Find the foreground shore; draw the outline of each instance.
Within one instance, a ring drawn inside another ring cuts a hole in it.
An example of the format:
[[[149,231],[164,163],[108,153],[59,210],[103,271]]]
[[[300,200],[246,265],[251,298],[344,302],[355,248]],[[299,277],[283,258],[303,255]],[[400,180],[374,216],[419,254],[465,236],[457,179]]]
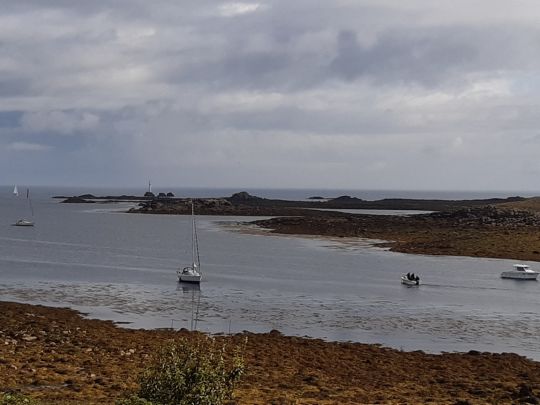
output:
[[[426,354],[420,351],[406,352],[368,344],[326,342],[321,340],[284,336],[276,331],[265,334],[244,334],[219,338],[237,345],[247,337],[247,345],[244,353],[247,372],[237,389],[234,404],[361,404],[372,403],[395,404],[479,404],[492,403],[505,404],[537,401],[540,394],[540,364],[515,354],[464,353]],[[107,404],[137,388],[137,377],[159,345],[171,339],[194,336],[193,331],[131,330],[117,327],[112,322],[86,319],[73,310],[4,302],[0,302],[0,392],[17,391],[37,399],[45,404]]]

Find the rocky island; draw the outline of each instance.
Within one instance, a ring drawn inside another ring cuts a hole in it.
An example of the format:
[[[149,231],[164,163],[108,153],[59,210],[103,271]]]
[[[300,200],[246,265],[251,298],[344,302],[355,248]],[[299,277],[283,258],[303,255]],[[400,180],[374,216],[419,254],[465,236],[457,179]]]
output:
[[[275,218],[253,221],[255,225],[275,233],[335,237],[348,237],[384,240],[380,245],[403,253],[488,257],[540,261],[540,199],[518,197],[477,200],[436,200],[386,199],[375,201],[368,201],[348,196],[343,196],[323,201],[293,201],[265,199],[242,192],[225,198],[213,199],[157,199],[141,202],[137,208],[132,208],[129,212],[149,214],[190,214],[192,200],[198,215],[270,216]],[[434,212],[412,215],[376,215],[356,214],[333,211],[342,209],[421,210]]]

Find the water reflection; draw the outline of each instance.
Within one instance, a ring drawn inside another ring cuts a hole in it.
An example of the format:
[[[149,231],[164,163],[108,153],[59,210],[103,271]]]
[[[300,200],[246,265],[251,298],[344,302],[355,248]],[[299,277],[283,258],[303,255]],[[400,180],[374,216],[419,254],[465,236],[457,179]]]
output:
[[[186,283],[178,282],[177,291],[181,290],[184,295],[189,295],[191,302],[191,311],[190,330],[193,331],[197,330],[197,326],[199,319],[199,314],[201,299],[200,284],[190,283]]]
[[[177,291],[181,289],[183,293],[189,293],[193,291],[200,291],[200,284],[190,283],[185,283],[179,282],[178,284]]]

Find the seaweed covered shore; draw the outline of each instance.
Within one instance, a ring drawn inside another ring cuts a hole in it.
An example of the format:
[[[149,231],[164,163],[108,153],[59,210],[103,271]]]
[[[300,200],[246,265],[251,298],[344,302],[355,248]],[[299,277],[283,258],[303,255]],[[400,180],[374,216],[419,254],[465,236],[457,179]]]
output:
[[[370,403],[393,404],[485,404],[538,403],[540,394],[540,363],[512,353],[495,354],[478,352],[429,354],[420,351],[408,352],[368,344],[328,342],[317,339],[284,336],[276,331],[263,334],[247,333],[217,337],[236,345],[248,338],[244,353],[246,373],[235,392],[234,404],[365,404]],[[108,404],[136,389],[138,375],[147,365],[150,357],[161,344],[172,339],[194,337],[197,332],[162,330],[133,330],[116,327],[112,322],[86,319],[74,310],[5,302],[0,302],[0,392],[19,392],[36,399],[42,404]]]

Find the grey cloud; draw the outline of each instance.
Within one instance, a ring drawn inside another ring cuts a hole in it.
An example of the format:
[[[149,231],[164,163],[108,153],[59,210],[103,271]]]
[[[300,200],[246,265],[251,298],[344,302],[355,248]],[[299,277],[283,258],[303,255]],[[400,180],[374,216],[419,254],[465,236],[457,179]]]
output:
[[[120,181],[131,173],[138,176],[148,170],[179,173],[192,155],[205,155],[205,161],[191,159],[192,173],[208,173],[207,185],[229,169],[247,181],[251,172],[261,171],[261,176],[270,180],[276,167],[286,163],[288,171],[301,173],[304,166],[315,168],[322,162],[337,161],[349,171],[365,168],[353,156],[359,153],[379,176],[376,180],[397,182],[395,172],[414,173],[439,164],[431,176],[437,186],[437,173],[451,173],[453,165],[468,168],[468,156],[482,157],[482,147],[496,138],[502,147],[490,149],[491,159],[481,160],[491,167],[504,159],[506,153],[517,157],[525,149],[511,138],[532,139],[537,135],[540,98],[534,88],[540,64],[537,46],[540,42],[540,29],[530,22],[538,8],[516,9],[506,19],[503,12],[508,3],[493,0],[471,4],[457,0],[452,7],[424,1],[399,2],[366,0],[352,2],[266,1],[255,11],[223,18],[218,10],[225,3],[208,0],[187,1],[103,0],[77,2],[65,0],[0,1],[0,133],[2,145],[17,145],[14,151],[26,148],[48,156],[32,160],[51,179],[67,180],[69,176],[80,176],[81,181],[92,181],[92,170],[110,169]],[[0,171],[24,170],[22,162],[1,152]],[[319,169],[331,178],[341,178],[337,165]],[[299,185],[318,182],[306,174],[293,179]],[[250,168],[228,166],[231,161],[250,162]],[[464,143],[453,151],[447,149],[457,137]],[[498,13],[497,20],[485,12],[487,6]],[[303,161],[293,159],[300,153]]]
[[[341,31],[338,36],[337,56],[330,65],[330,72],[345,80],[353,80],[361,78],[368,78],[380,83],[393,82],[414,83],[429,86],[434,86],[454,81],[458,82],[470,73],[493,72],[508,69],[521,69],[524,58],[540,68],[540,59],[535,59],[523,54],[531,51],[535,40],[540,42],[540,30],[526,29],[529,37],[527,46],[511,28],[504,26],[479,29],[461,26],[415,30],[411,29],[404,31],[389,31],[380,36],[372,46],[360,46],[356,32],[348,30]]]
[[[515,71],[540,68],[540,59],[533,55],[540,38],[540,29],[526,26],[518,29],[510,25],[475,27],[460,25],[448,27],[431,27],[425,28],[407,27],[386,30],[375,35],[373,43],[365,44],[359,38],[360,34],[353,29],[340,29],[335,31],[333,41],[321,43],[319,47],[303,48],[300,41],[311,35],[315,38],[327,27],[305,27],[305,31],[287,27],[278,32],[272,30],[257,32],[264,42],[264,50],[253,49],[252,45],[237,33],[238,27],[231,29],[222,47],[210,49],[212,53],[200,59],[197,50],[184,50],[173,59],[173,66],[165,76],[174,83],[196,82],[205,84],[212,88],[225,88],[276,89],[284,91],[295,91],[318,86],[330,80],[371,80],[377,85],[404,83],[430,87],[445,86],[459,86],[472,74],[495,74],[501,71]],[[253,32],[249,24],[245,32]]]
[[[391,113],[385,112],[367,111],[363,112],[358,110],[348,111],[309,111],[296,107],[281,107],[272,110],[232,113],[221,117],[224,126],[238,129],[244,131],[288,131],[299,134],[346,134],[350,135],[379,134],[387,134],[394,133],[399,130],[403,130],[403,126],[398,125]]]
[[[23,113],[24,112],[18,111],[0,111],[0,128],[15,128],[19,126],[20,119]]]
[[[29,93],[30,87],[28,81],[20,77],[8,77],[10,76],[0,78],[0,97],[5,97],[23,95]]]

